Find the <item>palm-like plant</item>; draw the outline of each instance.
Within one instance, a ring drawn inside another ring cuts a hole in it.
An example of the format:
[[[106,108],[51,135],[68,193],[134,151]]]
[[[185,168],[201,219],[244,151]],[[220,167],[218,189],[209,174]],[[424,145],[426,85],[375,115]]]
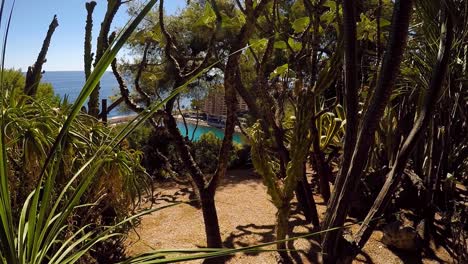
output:
[[[115,152],[123,138],[155,111],[161,104],[155,104],[148,110],[114,137],[109,137],[100,131],[100,126],[90,126],[89,119],[79,117],[81,107],[98,82],[103,73],[127,39],[156,1],[149,1],[142,10],[127,26],[102,57],[78,98],[68,112],[64,113],[60,110],[53,110],[38,102],[31,101],[15,104],[2,85],[1,112],[0,124],[2,132],[0,139],[0,204],[0,259],[2,263],[74,263],[85,254],[97,243],[119,234],[114,232],[116,228],[133,220],[136,216],[128,218],[114,226],[96,229],[87,224],[65,235],[69,227],[67,221],[75,211],[97,176],[105,172],[112,171],[118,176],[139,169],[128,165],[137,161],[138,155],[120,151]],[[19,216],[15,217],[11,203],[11,195],[14,188],[10,180],[14,160],[24,165],[18,173],[23,177],[35,179],[31,184],[32,192],[25,199]],[[64,182],[62,190],[57,191],[56,185],[62,181],[67,172],[72,172],[72,176]],[[3,48],[3,58],[6,51],[6,36]],[[1,6],[2,15],[5,1],[1,1]],[[125,189],[132,185],[125,181]],[[3,69],[0,78],[3,85]],[[32,175],[21,174],[26,172]]]

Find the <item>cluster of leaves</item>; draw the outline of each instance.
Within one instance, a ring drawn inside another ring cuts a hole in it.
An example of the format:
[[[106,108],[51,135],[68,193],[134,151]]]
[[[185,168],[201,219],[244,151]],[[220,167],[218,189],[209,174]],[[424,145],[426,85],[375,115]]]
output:
[[[9,168],[9,183],[12,202],[13,219],[18,220],[22,209],[30,194],[40,182],[41,168],[47,158],[55,140],[68,114],[66,107],[58,107],[51,104],[55,102],[49,98],[28,98],[18,92],[19,86],[6,86],[6,99],[8,103],[3,114],[3,122],[8,125],[3,129],[9,162],[13,165]],[[115,212],[107,222],[111,224],[128,216],[130,206],[135,207],[135,199],[141,196],[143,190],[149,190],[147,174],[140,164],[142,156],[141,152],[120,148],[113,152],[100,157],[103,162],[101,168],[97,171],[93,180],[94,188],[88,191],[81,197],[80,202],[84,204],[90,204],[99,201],[95,206],[85,209],[86,214],[80,210],[68,220],[79,223],[76,227],[70,227],[69,232],[89,224],[102,222],[105,211],[110,209]],[[88,161],[100,147],[110,144],[111,129],[86,114],[81,114],[70,128],[70,132],[59,163],[58,170],[60,175],[54,188],[54,193],[59,193],[73,177],[74,173]],[[18,72],[9,71],[7,75]],[[40,87],[51,87],[39,85]]]
[[[16,101],[22,96],[24,95],[25,79],[25,75],[19,70],[10,69],[6,69],[4,72],[3,81],[3,85],[5,89],[15,94],[9,96]],[[55,93],[52,84],[48,83],[40,82],[35,97],[39,101],[44,101],[48,102],[51,106],[55,107],[59,105],[60,101],[60,97]]]
[[[207,132],[209,133],[202,134],[197,141],[192,142],[191,147],[192,151],[197,163],[200,167],[205,173],[213,173],[216,169],[217,162],[220,149],[221,149],[222,139],[218,138],[213,132]],[[240,144],[235,144],[234,149],[230,152],[229,157],[229,166],[233,165],[237,162],[238,157],[237,153],[241,148]]]

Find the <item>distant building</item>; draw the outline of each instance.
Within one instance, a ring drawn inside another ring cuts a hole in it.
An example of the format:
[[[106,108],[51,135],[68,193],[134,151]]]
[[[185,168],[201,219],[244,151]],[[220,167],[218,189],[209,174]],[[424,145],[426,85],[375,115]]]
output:
[[[204,98],[203,103],[203,112],[207,114],[207,120],[214,125],[214,123],[218,123],[220,127],[224,125],[227,113],[227,107],[225,103],[224,95],[224,91],[221,87],[213,91],[212,91]],[[237,111],[240,113],[248,111],[248,107],[244,100],[237,94],[237,102],[238,100]]]
[[[224,92],[222,89],[218,89],[218,90],[210,92],[203,101],[203,110],[206,114],[216,116],[226,116],[227,112],[227,107],[225,103],[224,96]],[[238,100],[237,111],[240,112],[244,112],[248,111],[248,107],[244,100],[237,94],[237,102]]]

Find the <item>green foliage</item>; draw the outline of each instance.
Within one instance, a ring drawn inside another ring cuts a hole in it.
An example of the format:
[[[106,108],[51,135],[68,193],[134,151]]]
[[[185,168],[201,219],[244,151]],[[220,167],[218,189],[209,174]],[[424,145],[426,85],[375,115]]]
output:
[[[288,72],[289,72],[289,64],[283,64],[275,69],[270,75],[270,79],[272,79],[279,76],[284,77],[286,77]]]
[[[204,11],[202,15],[199,19],[194,25],[195,27],[199,27],[203,26],[212,29],[215,27],[216,15],[210,4],[206,4],[205,7]]]
[[[320,19],[325,25],[331,25],[335,28],[336,32],[340,32],[341,31],[338,24],[337,18],[339,17],[343,17],[343,10],[341,5],[337,8],[336,1],[332,0],[328,0],[324,2],[323,6],[329,8],[325,12],[321,14]],[[338,10],[338,15],[337,13]]]
[[[296,39],[290,38],[288,40],[288,44],[294,52],[299,52],[302,48],[303,47],[301,42],[294,40]]]
[[[295,20],[292,24],[292,28],[293,28],[295,33],[300,33],[306,30],[310,22],[310,18],[308,17],[303,17]]]
[[[313,105],[313,96],[305,93],[299,98],[300,101],[298,107],[297,116],[290,120],[290,128],[287,136],[289,140],[289,148],[291,159],[287,164],[287,168],[285,178],[280,175],[278,159],[270,154],[265,150],[272,149],[271,142],[267,141],[263,130],[258,122],[248,130],[250,136],[252,145],[252,160],[255,168],[262,177],[267,188],[268,192],[272,199],[273,204],[278,208],[282,208],[284,205],[289,203],[293,196],[293,192],[299,179],[301,179],[303,166],[309,153],[309,148],[311,141],[309,123],[312,119],[313,113],[307,106]]]
[[[374,41],[378,38],[376,38],[377,30],[377,24],[376,19],[370,20],[365,14],[361,14],[360,17],[360,21],[357,25],[357,36],[358,40],[370,40]],[[382,30],[390,26],[390,21],[384,18],[380,18],[380,26],[381,30]]]
[[[3,81],[3,85],[5,90],[9,93],[14,94],[10,98],[13,100],[19,100],[20,97],[24,95],[25,77],[23,73],[19,70],[12,69],[4,70]],[[36,100],[41,101],[46,101],[53,106],[57,106],[60,102],[60,98],[54,91],[53,86],[49,83],[44,83],[39,83],[37,92],[35,96]]]
[[[274,43],[274,47],[275,49],[279,49],[283,50],[287,49],[287,45],[285,41],[277,41]]]
[[[57,111],[36,101],[22,100],[17,101],[12,99],[15,95],[9,94],[2,81],[1,105],[0,168],[0,260],[4,263],[14,264],[23,263],[74,263],[90,251],[93,246],[102,241],[118,235],[114,230],[132,221],[141,214],[126,219],[114,225],[100,229],[85,224],[79,227],[69,226],[68,222],[90,192],[89,186],[97,181],[100,176],[116,175],[118,179],[132,171],[139,166],[139,154],[133,153],[119,152],[119,143],[136,127],[130,125],[115,137],[110,138],[106,130],[99,126],[88,126],[92,120],[80,116],[80,109],[119,50],[144,16],[157,1],[150,1],[140,13],[116,39],[101,58],[73,106],[66,112]],[[29,171],[35,178],[32,184],[33,190],[23,203],[18,204],[23,207],[18,218],[12,207],[14,186],[11,178],[29,176],[23,170]],[[127,188],[138,182],[133,179],[122,183]],[[151,114],[162,105],[158,104],[144,114]],[[80,206],[89,208],[92,204],[87,203]],[[145,116],[141,115],[138,121],[144,121]],[[16,161],[27,162],[20,166]],[[128,167],[122,164],[129,161]],[[18,156],[13,155],[16,148]],[[3,81],[3,70],[1,74]]]
[[[56,94],[55,93],[52,84],[48,83],[40,83],[38,87],[37,94],[36,92],[35,98],[38,100],[49,100],[52,105],[58,105],[60,102],[60,96]]]
[[[209,133],[202,134],[197,141],[192,142],[192,151],[196,161],[199,166],[203,172],[208,173],[213,173],[216,169],[219,151],[221,150],[222,140],[217,137],[213,132],[207,132]],[[238,144],[234,144],[234,149],[230,153],[229,162],[229,166],[234,165],[238,157],[236,153],[242,147]]]
[[[145,145],[148,143],[148,139],[152,136],[153,131],[152,127],[148,124],[143,125],[145,126],[141,126],[135,129],[126,139],[131,149],[140,149]],[[118,128],[122,128],[124,126],[120,125],[116,127]]]
[[[252,139],[251,141],[252,145],[252,160],[254,167],[258,173],[262,176],[264,183],[267,188],[267,192],[270,196],[274,205],[280,207],[283,202],[283,194],[281,188],[281,184],[277,177],[277,170],[279,166],[275,159],[273,159],[266,154],[264,150],[267,148],[264,132],[262,130],[259,123],[255,123],[250,129],[249,133]]]
[[[21,210],[29,210],[25,207],[32,197],[27,197],[41,182],[41,168],[47,157],[57,135],[67,116],[63,109],[54,108],[46,101],[35,100],[31,102],[22,99],[22,103],[6,104],[2,122],[9,124],[4,130],[4,134],[9,161],[13,166],[9,166],[9,184],[12,201],[12,219],[20,219]],[[143,191],[148,189],[148,178],[140,163],[141,153],[118,147],[115,152],[100,156],[101,168],[95,171],[92,180],[94,188],[83,193],[78,202],[85,204],[91,204],[98,200],[100,206],[87,209],[88,224],[100,222],[101,208],[110,207],[117,212],[115,221],[128,215],[128,209],[140,195]],[[87,163],[101,147],[109,144],[111,131],[88,115],[79,115],[76,122],[72,124],[62,156],[57,162],[58,180],[52,190],[51,197],[55,198],[65,187],[67,182],[72,180],[76,171]],[[103,191],[106,195],[106,199],[99,198]],[[70,221],[76,217],[73,215],[69,215]],[[72,227],[68,227],[70,232],[74,232]]]
[[[318,133],[320,136],[320,147],[321,151],[327,152],[327,149],[330,145],[339,146],[341,145],[341,141],[343,137],[345,131],[344,127],[346,123],[345,117],[343,115],[344,110],[341,105],[337,105],[335,112],[337,112],[337,115],[333,112],[326,112],[320,116],[320,118],[316,121],[317,125]]]

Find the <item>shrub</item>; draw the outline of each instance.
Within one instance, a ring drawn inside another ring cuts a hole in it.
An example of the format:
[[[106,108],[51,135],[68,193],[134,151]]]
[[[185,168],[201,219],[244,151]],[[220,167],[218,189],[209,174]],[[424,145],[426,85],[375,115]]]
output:
[[[196,141],[192,142],[192,151],[196,161],[200,168],[206,173],[213,173],[216,169],[219,151],[220,151],[222,143],[222,139],[218,138],[213,132],[209,132],[200,136],[200,138]],[[233,143],[235,148],[230,152],[229,167],[235,164],[238,159],[237,151],[242,148],[240,144]]]
[[[24,95],[24,88],[26,79],[23,73],[19,70],[11,69],[7,69],[9,70],[4,70],[3,77],[3,85],[4,89],[12,93],[16,101],[22,96]],[[54,107],[60,104],[60,97],[55,93],[52,84],[48,83],[41,82],[39,83],[37,92],[34,98],[39,101],[45,101]]]

